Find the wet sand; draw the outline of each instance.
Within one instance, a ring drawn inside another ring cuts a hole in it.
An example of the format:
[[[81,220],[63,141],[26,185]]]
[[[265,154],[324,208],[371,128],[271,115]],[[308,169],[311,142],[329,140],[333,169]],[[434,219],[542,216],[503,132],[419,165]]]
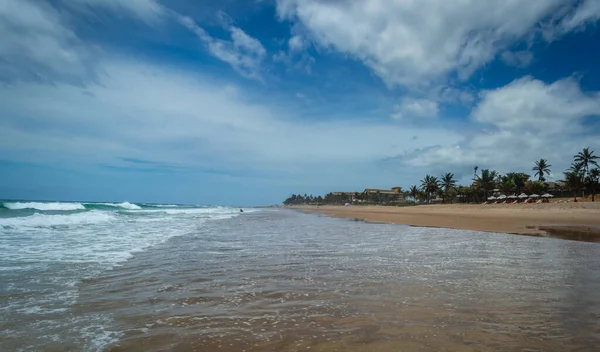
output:
[[[478,233],[476,237],[469,231],[377,224],[309,216],[293,211],[266,211],[210,223],[187,236],[176,237],[149,251],[139,253],[121,266],[102,276],[87,280],[81,286],[76,315],[110,312],[114,320],[110,328],[122,334],[119,340],[103,350],[110,352],[166,351],[278,352],[307,351],[331,352],[460,351],[466,352],[569,351],[597,351],[600,335],[597,322],[600,315],[600,246],[588,243],[492,233]]]
[[[320,214],[335,217],[357,219],[373,222],[380,222],[402,224],[414,226],[449,228],[491,232],[554,237],[595,242],[600,242],[600,202],[582,202],[576,203],[517,204],[472,205],[470,204],[424,205],[401,207],[375,206],[301,206],[291,207],[305,213]]]

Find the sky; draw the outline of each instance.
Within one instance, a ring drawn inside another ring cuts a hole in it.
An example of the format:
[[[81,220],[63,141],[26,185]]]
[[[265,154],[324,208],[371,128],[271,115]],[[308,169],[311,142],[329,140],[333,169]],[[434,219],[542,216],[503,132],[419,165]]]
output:
[[[199,204],[265,205],[279,203],[292,193],[320,194],[418,184],[424,175],[452,172],[461,183],[470,184],[474,166],[505,172],[516,171],[530,172],[535,160],[545,157],[552,166],[549,180],[559,180],[575,154],[586,146],[600,153],[600,1],[594,0],[420,0],[0,0],[0,199],[121,201]]]

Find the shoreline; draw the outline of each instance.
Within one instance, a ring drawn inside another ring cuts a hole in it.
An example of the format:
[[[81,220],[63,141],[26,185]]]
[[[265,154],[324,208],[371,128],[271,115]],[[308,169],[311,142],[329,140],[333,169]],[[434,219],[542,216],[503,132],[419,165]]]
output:
[[[308,205],[285,207],[309,214],[318,214],[330,217],[362,220],[370,222],[400,224],[412,226],[460,229],[487,232],[567,239],[590,242],[600,242],[600,202],[581,202],[576,203],[515,204],[487,205],[458,204],[424,205],[402,207],[384,206],[312,206]]]

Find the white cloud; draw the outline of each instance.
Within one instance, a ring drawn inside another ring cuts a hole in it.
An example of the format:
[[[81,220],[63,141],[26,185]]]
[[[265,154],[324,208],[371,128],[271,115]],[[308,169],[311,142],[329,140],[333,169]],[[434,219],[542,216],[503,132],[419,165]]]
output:
[[[529,51],[524,50],[522,51],[515,51],[517,52],[506,51],[501,54],[501,58],[507,65],[519,67],[526,67],[530,65],[534,58],[533,53]]]
[[[290,52],[292,53],[299,52],[307,48],[308,47],[308,43],[306,39],[301,35],[293,35],[288,41],[288,47]]]
[[[66,0],[63,5],[93,14],[94,13],[93,8],[103,7],[117,13],[124,10],[128,15],[132,15],[147,23],[155,23],[165,12],[165,8],[160,5],[158,1],[154,0]]]
[[[580,6],[574,9],[579,2],[559,0],[529,1],[512,0],[508,1],[482,0],[449,1],[443,0],[410,1],[400,0],[342,1],[310,0],[277,0],[277,10],[280,18],[292,20],[297,28],[302,28],[305,35],[321,46],[351,55],[361,60],[389,85],[422,86],[438,82],[454,72],[464,79],[516,42],[527,40],[534,36],[540,23],[546,21],[545,31],[551,33],[566,32],[597,20],[600,13],[599,2],[595,0],[584,1]],[[563,17],[545,21],[560,10]]]
[[[312,74],[312,66],[316,60],[306,50],[310,45],[308,38],[294,29],[292,29],[293,35],[287,42],[287,51],[281,50],[272,56],[273,61],[277,63],[282,63],[286,65],[289,70],[301,70],[308,74]]]
[[[600,151],[600,144],[597,137],[584,123],[585,118],[598,118],[600,111],[600,92],[584,93],[573,78],[567,78],[548,84],[530,77],[524,77],[498,89],[481,92],[479,104],[471,112],[471,119],[485,130],[467,132],[465,142],[435,147],[422,151],[410,158],[409,163],[416,166],[446,165],[450,167],[472,166],[477,165],[494,168],[504,172],[519,168],[523,171],[530,171],[534,160],[541,158],[548,158],[556,175],[568,167],[575,153],[588,146]]]
[[[423,99],[405,98],[400,104],[395,106],[394,109],[395,112],[392,114],[392,118],[396,119],[413,118],[433,118],[437,117],[438,113],[438,106],[437,102],[431,100]]]
[[[260,71],[261,65],[266,56],[266,50],[258,40],[248,35],[240,28],[233,26],[226,27],[232,37],[230,41],[212,37],[202,28],[195,23],[191,18],[184,16],[177,16],[180,23],[195,33],[206,46],[212,55],[221,60],[228,63],[239,73],[247,78],[260,79]]]
[[[88,43],[84,43],[69,25],[71,20],[79,14],[93,16],[99,8],[107,9],[118,15],[133,16],[149,24],[156,24],[161,17],[169,16],[175,19],[199,36],[211,54],[219,59],[228,63],[238,72],[246,77],[260,79],[259,73],[261,64],[266,56],[266,51],[260,42],[235,26],[227,26],[231,39],[225,40],[212,37],[192,20],[163,7],[156,0],[134,0],[130,1],[108,0],[75,0],[53,4],[29,0],[4,0],[0,6],[0,80],[12,81],[22,79],[44,81],[67,81],[78,84],[86,83],[97,76],[97,62],[101,51]]]
[[[578,123],[583,117],[600,114],[600,95],[596,93],[589,94],[582,92],[577,82],[572,78],[563,79],[550,84],[528,77],[524,77],[495,90],[481,92],[481,101],[472,112],[472,118],[476,121],[490,124],[502,130],[509,130],[526,131],[539,134],[546,134],[563,133],[579,127]]]
[[[89,48],[84,46],[75,33],[63,25],[60,14],[51,6],[42,2],[35,2],[27,0],[4,0],[0,5],[0,59],[0,79],[8,80],[25,79],[45,80],[52,76],[67,80],[78,81],[88,76],[90,70],[89,65],[92,56]]]
[[[310,170],[336,169],[340,174],[365,163],[442,143],[457,143],[460,136],[437,127],[421,128],[363,120],[357,117],[341,120],[308,122],[302,119],[284,102],[279,105],[265,105],[255,101],[249,102],[243,93],[220,82],[212,82],[206,78],[170,68],[162,68],[138,62],[107,62],[103,66],[107,76],[100,77],[100,83],[89,87],[85,90],[68,84],[47,85],[32,83],[24,83],[0,89],[0,98],[4,103],[0,108],[0,115],[7,117],[0,122],[0,144],[3,157],[20,157],[24,160],[49,162],[71,158],[70,164],[107,163],[119,157],[128,157],[169,162],[176,165],[191,166],[201,165],[216,169],[231,169],[261,172],[293,170],[303,172],[303,165],[313,165]],[[37,126],[34,131],[23,126]],[[412,140],[414,135],[426,137]]]
[[[562,34],[575,30],[580,29],[591,23],[597,22],[600,18],[600,1],[594,0],[587,0],[582,3],[576,10],[566,15],[567,16],[560,21],[558,28],[559,33]]]

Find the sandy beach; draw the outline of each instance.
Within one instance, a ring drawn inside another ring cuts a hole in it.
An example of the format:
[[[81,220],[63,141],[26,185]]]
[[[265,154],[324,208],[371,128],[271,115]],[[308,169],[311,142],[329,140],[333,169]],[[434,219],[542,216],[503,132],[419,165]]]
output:
[[[600,202],[575,202],[561,203],[555,202],[540,204],[508,204],[486,205],[459,204],[437,205],[424,205],[401,207],[371,206],[301,206],[291,207],[306,213],[321,214],[333,217],[359,219],[367,221],[403,224],[414,226],[450,228],[480,231],[542,236],[558,237],[570,239],[590,241],[600,241]]]

